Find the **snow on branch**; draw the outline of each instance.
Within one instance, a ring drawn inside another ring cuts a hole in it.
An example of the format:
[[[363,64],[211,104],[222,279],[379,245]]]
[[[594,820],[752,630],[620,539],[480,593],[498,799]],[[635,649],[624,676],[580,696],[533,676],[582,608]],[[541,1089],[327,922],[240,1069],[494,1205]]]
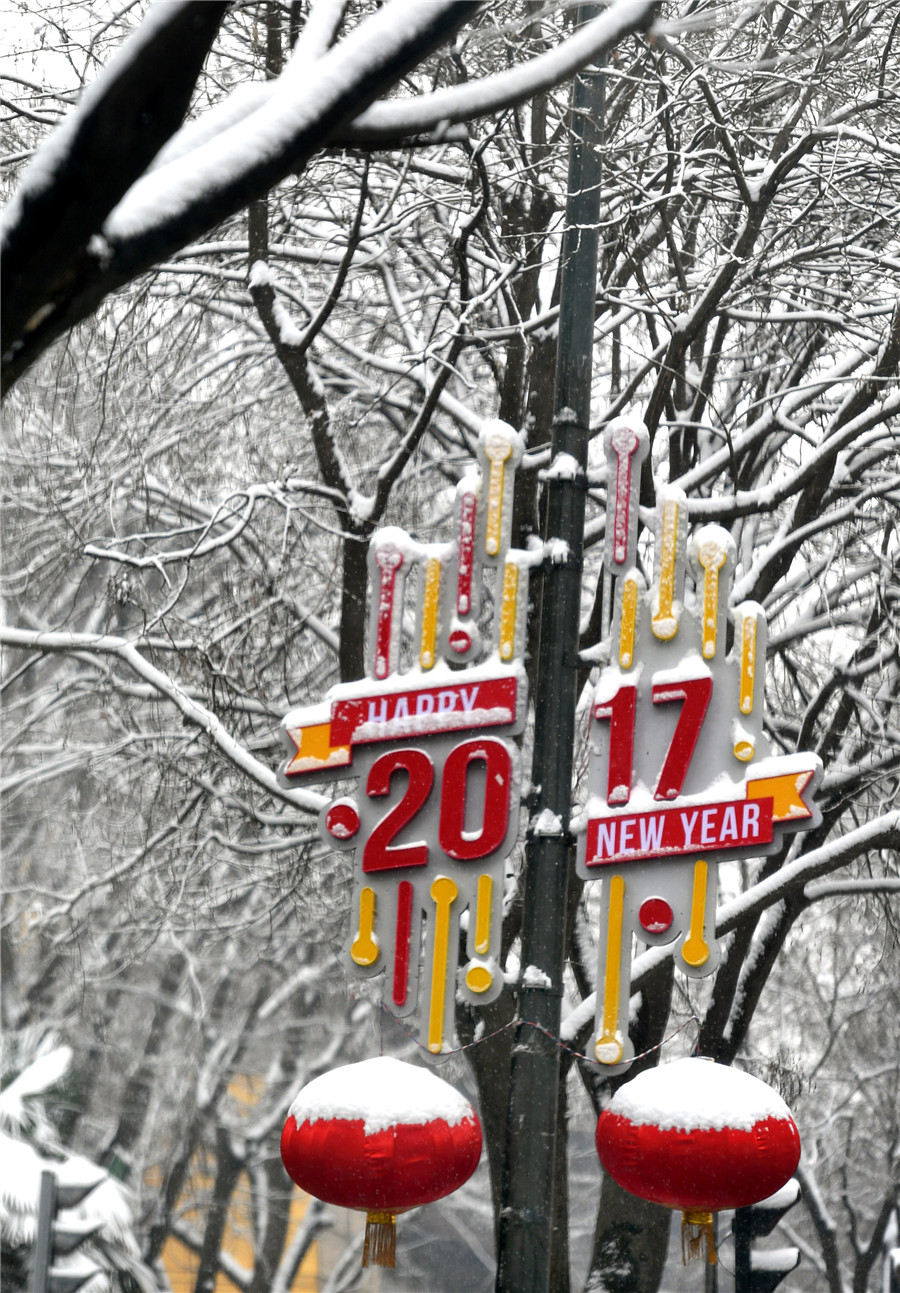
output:
[[[40,324],[39,314],[54,309],[49,298],[59,289],[58,280],[84,252],[110,210],[146,168],[183,119],[201,67],[227,7],[226,3],[181,0],[153,5],[142,23],[82,96],[78,104],[36,152],[5,212],[2,241],[3,289],[3,350]]]
[[[270,768],[257,759],[232,736],[213,712],[194,699],[168,675],[144,658],[134,643],[116,636],[73,632],[49,631],[45,632],[4,627],[0,632],[0,643],[8,647],[37,651],[67,654],[76,651],[89,651],[113,656],[121,660],[160,694],[172,702],[187,720],[205,732],[220,753],[237,769],[274,797],[302,810],[317,812],[328,802],[327,797],[307,791],[283,788]]]
[[[461,26],[478,5],[468,0],[433,0],[426,6],[415,0],[390,0],[312,64],[302,44],[297,56],[302,59],[302,77],[291,60],[268,98],[254,111],[200,147],[139,179],[109,217],[102,232],[112,248],[121,248],[168,238],[165,231],[190,227],[196,236],[265,191],[327,141],[332,132],[434,46]]]
[[[353,121],[348,136],[355,142],[387,142],[409,134],[421,134],[443,124],[458,123],[516,106],[570,78],[582,68],[597,60],[629,34],[649,27],[658,6],[657,0],[617,0],[597,18],[581,27],[562,44],[522,65],[481,79],[442,89],[410,99],[383,101],[374,104]]]
[[[889,392],[881,402],[870,405],[828,438],[791,474],[755,489],[737,490],[731,495],[719,498],[691,498],[690,507],[692,518],[725,522],[739,516],[773,511],[787,499],[800,492],[823,466],[833,461],[841,451],[854,443],[870,428],[890,423],[900,412],[900,392]]]
[[[633,31],[649,27],[658,0],[616,0],[606,12],[549,51],[516,68],[434,93],[372,104],[433,49],[449,38],[481,7],[477,0],[389,0],[334,44],[337,7],[324,5],[320,28],[301,40],[282,75],[265,87],[247,86],[206,118],[176,134],[225,5],[181,0],[157,6],[63,123],[37,152],[7,215],[4,253],[3,384],[7,389],[53,340],[92,313],[108,293],[170,257],[270,190],[290,172],[300,172],[317,151],[348,136],[402,140],[410,134],[506,109],[567,79]],[[144,115],[153,119],[152,139],[136,138]]]

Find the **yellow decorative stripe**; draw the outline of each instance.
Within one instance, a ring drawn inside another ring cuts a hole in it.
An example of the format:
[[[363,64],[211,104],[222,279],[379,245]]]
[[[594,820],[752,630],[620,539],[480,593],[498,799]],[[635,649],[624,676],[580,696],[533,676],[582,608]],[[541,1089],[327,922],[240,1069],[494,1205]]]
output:
[[[696,968],[705,964],[709,958],[710,949],[703,935],[705,918],[708,869],[707,863],[698,859],[694,865],[694,869],[690,929],[681,951],[682,957],[686,964]]]
[[[501,602],[501,612],[499,642],[499,652],[501,660],[505,662],[514,659],[516,643],[515,639],[516,629],[519,571],[515,562],[507,562],[505,566]]]
[[[743,619],[741,628],[740,681],[739,707],[742,714],[749,714],[753,711],[756,668],[757,629],[756,614],[746,614]]]
[[[485,955],[489,951],[490,943],[493,880],[490,874],[481,874],[478,879],[477,887],[475,937],[475,950],[478,955]]]
[[[622,669],[628,670],[634,662],[634,647],[638,608],[638,583],[635,574],[630,574],[622,581],[622,601],[620,627],[619,662]]]
[[[668,499],[663,506],[660,546],[660,559],[658,602],[657,610],[652,619],[652,631],[659,640],[670,640],[676,636],[678,629],[678,622],[673,612],[675,587],[676,548],[679,508],[676,500]]]
[[[718,591],[719,578],[718,573],[725,563],[727,554],[724,546],[711,539],[699,545],[698,560],[704,571],[703,594],[702,651],[705,660],[715,657],[717,647]]]
[[[485,548],[488,555],[495,556],[500,552],[502,534],[502,511],[504,484],[505,462],[512,454],[512,446],[509,441],[499,437],[495,438],[489,436],[485,445],[485,453],[490,463]]]
[[[428,1029],[428,1049],[434,1054],[440,1053],[443,1043],[443,1033],[450,926],[450,909],[459,892],[454,880],[444,876],[438,876],[431,885],[430,894],[435,903],[435,917],[433,951],[431,973],[431,987]]]
[[[595,1056],[600,1063],[611,1065],[618,1063],[623,1053],[622,1043],[618,1035],[618,1021],[620,998],[620,982],[624,911],[625,881],[621,875],[613,875],[609,882],[609,894],[603,1011],[600,1034],[595,1044]]]
[[[434,666],[436,658],[436,646],[440,590],[441,564],[437,558],[430,558],[426,564],[421,630],[420,665],[426,671]]]
[[[378,943],[374,936],[375,906],[375,894],[373,889],[367,886],[360,891],[360,903],[359,926],[356,937],[351,947],[351,956],[355,963],[361,966],[370,966],[376,962],[380,954]]]

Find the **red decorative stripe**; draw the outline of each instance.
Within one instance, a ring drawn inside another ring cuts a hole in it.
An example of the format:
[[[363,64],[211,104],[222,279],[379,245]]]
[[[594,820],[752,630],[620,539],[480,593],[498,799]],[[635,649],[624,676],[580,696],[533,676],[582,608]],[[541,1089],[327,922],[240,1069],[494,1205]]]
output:
[[[408,977],[412,915],[413,885],[408,881],[401,881],[398,886],[395,949],[393,985],[393,1000],[395,1005],[402,1006],[406,1004],[408,988]]]

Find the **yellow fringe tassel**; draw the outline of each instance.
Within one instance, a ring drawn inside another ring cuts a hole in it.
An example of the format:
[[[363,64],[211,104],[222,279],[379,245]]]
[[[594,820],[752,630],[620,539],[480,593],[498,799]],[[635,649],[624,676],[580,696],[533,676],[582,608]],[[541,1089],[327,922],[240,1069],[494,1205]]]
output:
[[[705,1253],[707,1263],[711,1265],[717,1264],[713,1225],[713,1212],[694,1209],[687,1209],[682,1212],[682,1252],[684,1265],[695,1259],[702,1259]]]
[[[395,1214],[388,1211],[368,1211],[367,1216],[362,1263],[364,1267],[371,1265],[394,1268],[395,1264],[396,1241]]]

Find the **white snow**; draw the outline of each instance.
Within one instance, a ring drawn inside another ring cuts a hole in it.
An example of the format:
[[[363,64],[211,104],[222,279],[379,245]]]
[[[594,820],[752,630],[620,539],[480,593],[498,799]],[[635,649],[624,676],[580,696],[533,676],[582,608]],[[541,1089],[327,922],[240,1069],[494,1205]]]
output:
[[[579,464],[573,456],[567,453],[558,453],[547,470],[539,473],[540,478],[544,480],[555,479],[576,480],[580,472]]]
[[[248,278],[248,283],[251,288],[271,285],[272,280],[270,270],[267,262],[263,260],[255,260],[251,266]]]
[[[549,808],[545,808],[531,823],[532,834],[542,836],[560,836],[564,833],[562,821],[558,815],[552,812]]]
[[[800,1256],[798,1248],[790,1246],[767,1250],[755,1249],[751,1251],[751,1269],[757,1271],[782,1272],[786,1273],[793,1270],[799,1264]]]
[[[383,100],[374,104],[354,121],[354,132],[359,139],[374,135],[424,132],[444,122],[464,121],[507,108],[513,103],[522,102],[568,78],[647,19],[652,7],[651,0],[617,0],[597,18],[579,28],[573,36],[523,65],[472,81],[462,83],[411,98]],[[571,410],[562,410],[558,416],[564,418]]]
[[[613,1064],[621,1057],[624,1039],[620,1031],[616,1030],[613,1040],[596,1044],[594,1050],[597,1060],[602,1063]]]
[[[538,967],[533,965],[528,965],[525,970],[522,977],[522,985],[526,987],[537,988],[544,988],[548,989],[552,987],[552,981],[550,977]]]
[[[376,500],[374,495],[366,496],[353,489],[348,492],[348,502],[350,510],[354,517],[363,522],[370,518],[375,508]]]
[[[279,339],[282,345],[289,346],[298,346],[302,344],[303,338],[303,332],[298,328],[281,302],[277,299],[272,302],[273,315],[279,332]]]
[[[7,1130],[16,1130],[26,1121],[26,1099],[43,1093],[63,1079],[71,1064],[72,1052],[68,1046],[58,1046],[39,1053],[16,1078],[5,1087],[0,1095],[0,1127]]]
[[[550,538],[545,545],[545,549],[547,557],[552,564],[563,565],[569,559],[571,550],[568,544],[565,540],[558,538]]]
[[[152,5],[137,28],[93,82],[84,89],[77,106],[49,136],[33,156],[14,195],[5,211],[3,226],[4,232],[11,232],[22,216],[28,199],[43,192],[52,184],[60,167],[64,165],[84,120],[110,92],[123,75],[127,75],[132,64],[140,60],[148,44],[156,38],[158,30],[172,21],[178,9],[186,6],[188,0],[169,0],[169,3],[156,3]]]
[[[382,721],[365,722],[355,729],[353,739],[354,744],[363,743],[377,739],[382,740],[420,735],[429,735],[441,731],[459,729],[460,719],[464,715],[466,728],[491,727],[513,723],[515,715],[508,707],[499,707],[448,710],[442,713],[414,714]]]
[[[0,1194],[0,1221],[5,1239],[12,1243],[32,1244],[35,1238],[41,1177],[43,1170],[52,1170],[62,1185],[95,1185],[90,1193],[75,1208],[60,1210],[63,1224],[74,1219],[101,1223],[101,1234],[107,1239],[124,1245],[130,1252],[134,1248],[131,1233],[134,1218],[122,1187],[95,1163],[78,1155],[60,1159],[44,1157],[30,1145],[0,1131],[0,1156],[4,1169],[2,1190]]]
[[[499,456],[503,459],[504,452],[508,455],[513,466],[517,466],[521,460],[524,450],[524,442],[520,434],[507,423],[499,419],[489,419],[484,424],[479,434],[479,444],[489,459]]]
[[[452,1126],[475,1117],[472,1107],[460,1093],[430,1071],[386,1056],[382,1056],[335,1069],[316,1078],[301,1090],[291,1105],[288,1114],[298,1124],[326,1119],[364,1120],[364,1133],[369,1136],[399,1124],[422,1124],[439,1119]]]
[[[800,1182],[795,1178],[791,1178],[786,1184],[769,1196],[753,1205],[758,1209],[772,1209],[776,1210],[789,1207],[798,1200],[800,1193]]]
[[[791,1120],[790,1110],[778,1094],[765,1083],[745,1072],[701,1058],[684,1058],[641,1073],[618,1090],[608,1108],[637,1125],[654,1125],[666,1129],[695,1130],[721,1130],[727,1127],[750,1131],[755,1124],[767,1119]]]
[[[387,66],[398,51],[406,49],[415,32],[431,28],[430,6],[421,6],[418,0],[395,0],[360,23],[348,35],[309,66],[302,57],[302,75],[293,76],[290,64],[248,117],[234,120],[228,129],[220,130],[203,144],[177,156],[137,180],[110,215],[102,232],[114,244],[164,226],[184,215],[199,201],[220,198],[256,170],[262,160],[282,155],[328,118],[329,110],[343,101],[348,85],[364,80],[376,68]]]

